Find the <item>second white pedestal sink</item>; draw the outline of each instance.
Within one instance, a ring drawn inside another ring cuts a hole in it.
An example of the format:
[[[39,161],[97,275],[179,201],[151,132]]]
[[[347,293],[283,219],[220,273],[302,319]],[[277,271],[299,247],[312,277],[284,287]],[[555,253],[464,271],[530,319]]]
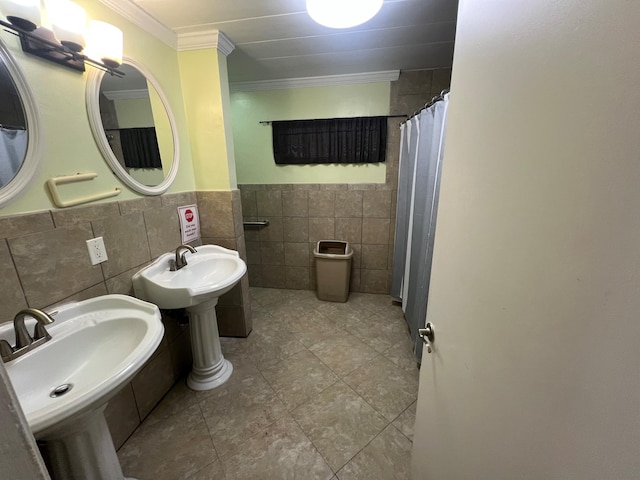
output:
[[[122,480],[123,475],[103,413],[109,399],[119,391],[149,359],[161,341],[164,330],[158,308],[154,305],[125,295],[107,295],[75,303],[66,304],[48,312],[55,321],[47,329],[52,339],[16,359],[8,361],[5,366],[29,425],[36,439],[46,442],[54,480],[79,479]],[[13,345],[15,341],[12,323],[0,326],[0,337]],[[27,317],[26,323],[30,331],[36,320]]]
[[[197,248],[197,253],[186,253],[187,265],[175,271],[171,271],[171,261],[175,259],[175,253],[164,253],[150,265],[136,273],[133,277],[134,290],[137,297],[151,302],[164,309],[186,308],[189,314],[193,360],[193,368],[187,379],[188,386],[194,390],[207,390],[215,388],[224,383],[231,375],[233,368],[230,362],[224,358],[221,350],[215,308],[219,297],[230,290],[246,274],[246,265],[239,257],[238,252],[214,245],[204,245]]]

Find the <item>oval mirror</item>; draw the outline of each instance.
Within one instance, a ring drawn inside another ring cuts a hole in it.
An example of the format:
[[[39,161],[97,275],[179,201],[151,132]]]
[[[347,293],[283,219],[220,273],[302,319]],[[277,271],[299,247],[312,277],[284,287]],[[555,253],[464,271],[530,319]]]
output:
[[[38,130],[39,118],[33,95],[23,74],[4,43],[0,40],[0,207],[5,205],[15,198],[27,185],[35,175],[39,159],[39,139]]]
[[[144,66],[129,58],[125,58],[119,70],[125,73],[124,77],[112,76],[93,68],[88,78],[86,103],[89,119],[94,137],[103,156],[115,174],[128,186],[139,193],[150,195],[158,195],[164,193],[170,186],[176,177],[179,163],[179,147],[175,121],[168,102],[154,77]]]

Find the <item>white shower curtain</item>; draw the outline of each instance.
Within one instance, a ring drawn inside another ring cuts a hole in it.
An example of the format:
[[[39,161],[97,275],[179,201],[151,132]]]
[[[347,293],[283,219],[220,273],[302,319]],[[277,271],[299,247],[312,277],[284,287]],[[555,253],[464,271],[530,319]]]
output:
[[[401,139],[398,195],[391,295],[402,302],[402,306],[415,346],[416,355],[421,359],[422,343],[416,331],[425,324],[437,213],[438,199],[449,96],[447,93],[442,100],[425,109],[401,126]]]
[[[16,129],[8,129],[0,126],[0,188],[6,185],[15,177],[23,162],[26,153],[28,137],[26,130]]]

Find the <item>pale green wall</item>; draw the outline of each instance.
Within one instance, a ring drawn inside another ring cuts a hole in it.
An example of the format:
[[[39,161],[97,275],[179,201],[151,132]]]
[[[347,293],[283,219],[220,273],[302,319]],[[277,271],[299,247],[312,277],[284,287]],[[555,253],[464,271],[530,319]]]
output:
[[[179,52],[179,61],[184,94],[184,101],[189,127],[196,186],[197,190],[227,190],[236,188],[235,162],[232,138],[228,131],[232,127],[228,118],[230,114],[226,57],[213,48],[199,50]]]
[[[258,122],[262,121],[387,115],[389,111],[390,82],[324,87],[313,87],[251,92],[236,92],[231,94],[231,104],[237,176],[238,184],[320,183],[385,183],[385,164],[337,165],[298,165],[276,166],[273,158],[271,128]]]
[[[229,176],[229,184],[232,189],[237,188],[237,169],[235,161],[235,151],[233,139],[233,130],[232,115],[228,75],[227,60],[226,56],[218,52],[218,65],[220,84],[221,105],[223,114],[223,118],[225,141],[227,152],[227,160]]]
[[[114,100],[114,104],[118,121],[119,128],[133,128],[154,127],[154,118],[149,98],[141,98],[139,99],[130,99]]]
[[[42,156],[39,171],[27,189],[19,198],[0,210],[0,216],[54,208],[45,186],[45,181],[53,176],[66,175],[78,172],[96,172],[99,177],[89,182],[61,186],[60,190],[64,199],[121,188],[122,194],[105,201],[114,201],[135,198],[140,196],[127,188],[111,172],[96,146],[89,126],[85,105],[86,75],[25,54],[21,51],[18,39],[9,33],[0,30],[0,37],[10,50],[25,74],[34,94],[41,118]],[[89,17],[106,21],[122,28],[124,35],[124,54],[143,63],[154,74],[168,98],[177,122],[180,141],[181,162],[176,181],[167,193],[195,190],[195,186],[187,126],[184,112],[180,78],[176,51],[132,24],[96,0],[77,0],[87,11]]]

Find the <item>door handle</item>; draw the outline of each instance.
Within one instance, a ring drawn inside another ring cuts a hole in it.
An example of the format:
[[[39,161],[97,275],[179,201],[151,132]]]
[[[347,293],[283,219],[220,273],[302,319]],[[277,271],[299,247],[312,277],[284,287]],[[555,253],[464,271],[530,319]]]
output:
[[[427,351],[428,353],[432,353],[432,344],[435,338],[433,324],[429,322],[425,324],[425,328],[418,329],[419,338],[420,337],[426,345]]]

